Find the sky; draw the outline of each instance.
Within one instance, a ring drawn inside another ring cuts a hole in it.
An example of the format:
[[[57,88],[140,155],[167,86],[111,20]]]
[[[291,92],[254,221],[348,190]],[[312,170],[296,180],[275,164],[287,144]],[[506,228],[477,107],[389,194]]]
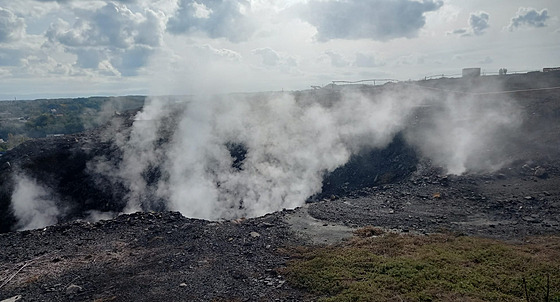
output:
[[[374,79],[416,80],[435,75],[460,76],[462,67],[481,67],[484,74],[493,74],[506,67],[509,72],[526,72],[560,65],[560,0],[520,0],[420,0],[321,0],[117,0],[112,1],[84,0],[0,0],[0,100],[111,95],[171,95],[308,89],[311,85],[323,86],[334,80],[352,81]]]

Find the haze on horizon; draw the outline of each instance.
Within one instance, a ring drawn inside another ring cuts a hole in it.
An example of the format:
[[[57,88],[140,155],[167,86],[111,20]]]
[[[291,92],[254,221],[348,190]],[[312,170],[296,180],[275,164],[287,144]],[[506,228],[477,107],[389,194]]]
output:
[[[333,80],[355,80],[377,78],[414,80],[437,74],[458,75],[463,67],[481,67],[486,74],[496,73],[500,68],[507,68],[510,72],[540,70],[544,67],[560,66],[560,1],[522,1],[394,0],[346,1],[206,0],[102,0],[83,1],[73,0],[0,0],[0,100],[101,95],[149,95],[215,93],[306,89],[313,85],[324,85]]]

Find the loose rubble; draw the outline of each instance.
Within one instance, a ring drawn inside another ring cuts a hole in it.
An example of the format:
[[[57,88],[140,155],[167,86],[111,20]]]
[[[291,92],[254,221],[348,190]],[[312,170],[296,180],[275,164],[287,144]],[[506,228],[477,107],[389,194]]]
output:
[[[16,152],[7,152],[0,161],[0,302],[32,301],[313,301],[317,298],[289,285],[280,273],[289,259],[286,250],[295,246],[337,244],[351,237],[357,229],[368,226],[373,233],[393,232],[423,234],[441,232],[522,241],[528,236],[560,233],[560,105],[560,91],[519,93],[516,98],[529,115],[517,140],[524,148],[508,153],[506,163],[498,170],[468,171],[463,175],[449,175],[440,167],[420,157],[398,137],[386,150],[379,150],[352,160],[350,164],[327,175],[323,193],[309,199],[304,207],[281,211],[256,218],[241,218],[231,221],[207,221],[183,217],[180,213],[167,211],[134,213],[96,222],[81,221],[88,210],[122,212],[125,190],[98,176],[95,183],[92,176],[84,172],[86,162],[96,156],[120,157],[120,151],[104,138],[102,129],[67,137],[41,140],[22,145]],[[35,230],[9,232],[16,223],[9,210],[9,198],[13,183],[10,177],[17,167],[60,189],[58,193],[68,207],[67,218],[57,225]],[[131,123],[132,114],[118,117],[125,126]],[[369,162],[373,170],[355,171]]]

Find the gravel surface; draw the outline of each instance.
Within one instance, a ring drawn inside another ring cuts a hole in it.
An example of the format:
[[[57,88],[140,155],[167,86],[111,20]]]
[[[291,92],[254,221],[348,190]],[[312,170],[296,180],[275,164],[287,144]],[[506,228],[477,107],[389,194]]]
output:
[[[92,223],[72,220],[87,210],[120,211],[124,205],[121,198],[127,193],[106,179],[86,173],[87,161],[96,156],[123,156],[107,140],[103,140],[101,131],[25,144],[19,149],[0,158],[0,233],[0,265],[0,302],[29,301],[313,301],[314,297],[287,284],[279,271],[288,261],[287,248],[303,245],[337,244],[350,237],[356,228],[369,225],[404,233],[450,232],[516,241],[526,240],[529,235],[560,234],[560,92],[556,90],[520,92],[513,96],[526,115],[524,124],[514,142],[518,148],[511,149],[501,146],[509,158],[508,165],[493,173],[467,173],[461,176],[445,175],[440,168],[415,154],[413,150],[397,142],[386,149],[352,161],[349,166],[332,173],[325,184],[325,194],[315,196],[303,207],[293,210],[286,210],[251,219],[213,222],[186,218],[175,212],[149,212],[121,215],[114,219]],[[69,209],[66,223],[32,231],[9,232],[15,221],[9,210],[10,195],[13,189],[10,173],[15,173],[14,163],[37,179],[58,189],[58,193]],[[377,176],[382,172],[395,177],[379,177],[390,182],[380,183]],[[361,170],[353,173],[367,162],[373,171]],[[520,85],[510,80],[507,89],[514,89]],[[130,119],[123,118],[125,124],[131,125]]]
[[[351,227],[371,225],[402,232],[429,233],[447,231],[463,234],[506,239],[518,239],[531,235],[556,234],[560,232],[560,176],[556,167],[548,167],[548,177],[540,178],[533,175],[537,169],[526,166],[527,173],[518,173],[508,169],[509,174],[500,173],[480,175],[452,176],[426,175],[415,175],[408,180],[400,183],[364,189],[349,196],[332,201],[324,201],[309,206],[309,213],[314,217],[325,221],[339,223]]]
[[[305,243],[296,237],[281,217],[287,213],[280,213],[246,221],[211,222],[186,218],[175,212],[158,213],[138,213],[120,216],[113,220],[94,223],[78,222],[50,227],[40,230],[17,232],[0,235],[0,244],[3,248],[0,258],[0,274],[3,286],[0,290],[0,300],[20,295],[23,301],[298,301],[305,300],[305,294],[287,285],[276,269],[285,266],[287,258],[281,248]]]
[[[423,174],[417,173],[407,180],[400,183],[364,189],[346,197],[312,203],[295,210],[287,210],[248,220],[213,222],[185,218],[177,212],[141,213],[120,216],[113,220],[90,223],[81,221],[35,230],[0,234],[0,286],[0,301],[21,295],[23,301],[304,301],[312,301],[313,297],[287,284],[277,269],[285,266],[288,259],[285,248],[302,245],[335,244],[351,236],[354,229],[361,226],[372,225],[399,232],[428,233],[444,231],[510,240],[523,240],[529,235],[560,234],[560,176],[554,167],[550,167],[546,178],[513,173],[454,177]]]

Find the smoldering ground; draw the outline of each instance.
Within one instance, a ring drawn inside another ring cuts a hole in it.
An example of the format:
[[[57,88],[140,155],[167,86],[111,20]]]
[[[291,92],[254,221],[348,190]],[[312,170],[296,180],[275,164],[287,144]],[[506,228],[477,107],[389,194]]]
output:
[[[123,153],[122,161],[109,163],[102,157],[89,164],[91,170],[106,175],[128,188],[126,212],[155,209],[177,210],[187,217],[210,219],[228,219],[240,217],[252,217],[279,210],[303,205],[309,197],[321,191],[323,177],[346,163],[352,156],[366,150],[385,148],[399,132],[419,153],[452,174],[489,171],[500,168],[506,161],[501,146],[512,147],[506,141],[520,125],[523,117],[516,103],[505,96],[441,92],[404,84],[379,88],[330,90],[326,88],[314,93],[279,93],[238,94],[192,97],[182,100],[152,97],[142,111],[138,113],[132,126],[126,134],[116,131],[116,143]]]
[[[18,220],[17,227],[20,230],[34,229],[56,224],[58,220],[57,216],[61,214],[61,210],[56,206],[56,198],[50,189],[46,188],[24,174],[15,174],[14,179],[16,184],[12,196],[12,209]]]
[[[178,97],[150,97],[143,109],[125,123],[125,117],[116,116],[106,125],[99,138],[84,143],[81,158],[89,158],[82,176],[90,180],[93,191],[87,199],[90,204],[98,194],[103,194],[103,207],[67,205],[77,196],[60,198],[56,191],[36,176],[26,175],[24,170],[12,177],[11,211],[16,217],[20,229],[35,228],[68,220],[68,209],[86,211],[78,216],[90,220],[112,217],[118,213],[145,210],[176,210],[188,217],[211,219],[227,219],[258,216],[281,209],[302,206],[310,197],[322,191],[324,177],[347,163],[354,156],[386,148],[398,135],[416,151],[417,156],[427,158],[450,174],[486,172],[498,169],[512,158],[507,156],[517,148],[515,139],[525,114],[514,100],[500,94],[473,94],[431,90],[405,83],[365,88],[353,87],[342,89],[325,88],[315,91],[242,94]],[[110,145],[109,149],[97,149],[99,144]],[[90,156],[87,150],[101,150]]]

